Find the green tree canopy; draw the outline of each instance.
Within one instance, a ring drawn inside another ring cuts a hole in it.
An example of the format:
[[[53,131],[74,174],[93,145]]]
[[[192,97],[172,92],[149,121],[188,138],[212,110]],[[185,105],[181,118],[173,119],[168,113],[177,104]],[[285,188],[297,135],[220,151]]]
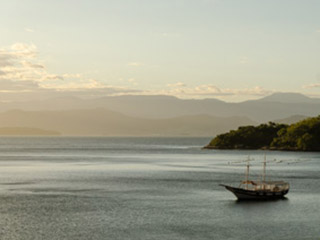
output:
[[[233,130],[227,133],[216,136],[209,144],[206,148],[225,149],[258,149],[265,148],[269,149],[311,151],[320,151],[320,116],[312,118],[309,118],[291,125],[282,124],[278,124],[271,122],[257,126],[247,126],[239,127],[238,130]]]

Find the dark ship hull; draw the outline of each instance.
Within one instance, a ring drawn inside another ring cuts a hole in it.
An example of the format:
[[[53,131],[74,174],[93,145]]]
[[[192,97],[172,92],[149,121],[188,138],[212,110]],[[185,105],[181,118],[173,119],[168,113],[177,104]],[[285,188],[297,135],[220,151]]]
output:
[[[228,190],[232,192],[238,199],[239,200],[274,200],[284,198],[284,196],[288,193],[289,189],[281,191],[260,190],[248,190],[241,188],[237,188],[225,185],[220,185],[223,186]]]

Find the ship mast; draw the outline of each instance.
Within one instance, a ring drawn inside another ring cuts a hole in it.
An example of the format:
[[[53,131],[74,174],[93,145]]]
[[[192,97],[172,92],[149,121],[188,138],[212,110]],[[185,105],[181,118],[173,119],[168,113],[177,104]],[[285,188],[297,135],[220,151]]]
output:
[[[265,186],[266,176],[266,155],[264,155],[263,170],[262,178],[263,182],[263,190],[265,190]]]
[[[250,165],[249,164],[250,159],[249,156],[247,161],[246,176],[246,190],[248,190],[248,186],[249,176],[249,169]]]

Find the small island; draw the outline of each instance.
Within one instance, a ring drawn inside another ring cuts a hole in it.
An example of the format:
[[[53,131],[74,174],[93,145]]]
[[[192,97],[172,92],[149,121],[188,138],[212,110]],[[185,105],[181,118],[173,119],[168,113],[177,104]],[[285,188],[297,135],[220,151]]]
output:
[[[258,126],[243,126],[238,128],[238,130],[231,130],[230,132],[218,135],[206,146],[203,148],[208,149],[260,149],[277,150],[300,151],[320,151],[320,115],[317,117],[309,118],[290,125],[284,124],[278,124],[270,121],[268,124],[262,124]]]

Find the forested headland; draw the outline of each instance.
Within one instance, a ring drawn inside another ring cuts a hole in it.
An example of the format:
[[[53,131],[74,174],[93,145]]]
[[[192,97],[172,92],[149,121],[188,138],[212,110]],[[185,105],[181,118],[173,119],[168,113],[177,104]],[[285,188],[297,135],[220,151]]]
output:
[[[262,124],[258,126],[244,126],[240,127],[236,130],[231,130],[230,132],[218,135],[206,146],[203,148],[210,149],[262,149],[279,150],[302,151],[320,151],[320,115],[317,117],[309,118],[290,125],[284,124],[278,124],[270,121],[268,124]]]

